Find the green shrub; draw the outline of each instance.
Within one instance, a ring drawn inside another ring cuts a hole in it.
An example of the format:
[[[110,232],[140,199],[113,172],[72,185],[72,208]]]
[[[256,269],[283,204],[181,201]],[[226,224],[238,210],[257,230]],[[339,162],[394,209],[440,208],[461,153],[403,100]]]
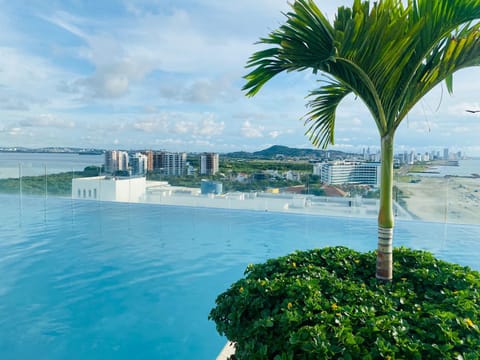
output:
[[[428,252],[400,248],[394,249],[394,281],[383,284],[374,279],[376,256],[375,252],[361,253],[342,247],[333,247],[302,252],[296,252],[287,256],[269,260],[264,264],[248,265],[245,276],[216,298],[216,306],[211,312],[209,318],[215,321],[218,332],[237,344],[235,359],[443,359],[480,359],[480,332],[478,327],[480,319],[480,272],[436,259]]]

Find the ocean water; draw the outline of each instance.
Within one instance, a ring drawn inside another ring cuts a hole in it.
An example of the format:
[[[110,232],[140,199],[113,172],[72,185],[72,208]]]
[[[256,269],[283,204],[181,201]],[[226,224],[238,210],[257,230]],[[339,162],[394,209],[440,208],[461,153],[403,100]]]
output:
[[[480,159],[470,159],[466,160],[459,160],[459,166],[436,166],[428,170],[438,172],[438,174],[425,174],[431,176],[438,176],[442,177],[447,175],[456,176],[470,176],[473,174],[480,174]]]
[[[35,176],[44,175],[46,170],[48,174],[76,171],[81,171],[86,167],[92,165],[101,166],[104,162],[104,155],[83,155],[63,153],[22,153],[0,152],[0,179],[5,178],[18,178],[21,171],[22,176]]]
[[[227,341],[217,334],[214,324],[206,319],[217,295],[242,276],[246,264],[261,262],[269,258],[287,254],[297,249],[307,249],[332,245],[345,245],[361,251],[372,250],[376,245],[376,220],[213,209],[137,204],[78,201],[67,199],[0,195],[1,210],[0,218],[0,359],[185,359],[212,360]],[[395,244],[433,251],[440,258],[480,269],[480,226],[463,226],[447,224],[398,221],[395,230]]]

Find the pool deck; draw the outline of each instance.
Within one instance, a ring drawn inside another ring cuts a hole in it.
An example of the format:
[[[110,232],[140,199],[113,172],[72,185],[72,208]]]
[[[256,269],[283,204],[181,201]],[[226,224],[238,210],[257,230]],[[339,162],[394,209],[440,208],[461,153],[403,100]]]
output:
[[[182,194],[174,194],[167,196],[148,196],[140,202],[152,204],[199,207],[231,209],[242,210],[266,211],[315,215],[372,218],[378,217],[378,199],[341,198],[333,197],[323,197],[307,195],[254,193],[254,195],[245,193],[240,193],[228,194],[214,196]],[[396,202],[394,202],[395,214],[402,219],[412,219],[412,216]]]
[[[221,351],[219,355],[216,358],[216,360],[226,360],[232,355],[236,352],[235,351],[234,343],[228,341]]]

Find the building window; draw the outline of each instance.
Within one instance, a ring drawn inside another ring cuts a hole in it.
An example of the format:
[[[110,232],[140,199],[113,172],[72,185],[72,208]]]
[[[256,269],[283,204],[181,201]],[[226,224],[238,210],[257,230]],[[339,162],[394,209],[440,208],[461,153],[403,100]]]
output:
[[[90,188],[88,191],[88,197],[91,198],[92,196],[92,192]]]
[[[83,198],[86,198],[86,191],[87,190],[83,189]]]
[[[80,198],[81,196],[81,191],[82,190],[78,189],[78,196],[76,197]]]
[[[93,191],[94,195],[95,200],[97,197],[97,190],[96,187]]]

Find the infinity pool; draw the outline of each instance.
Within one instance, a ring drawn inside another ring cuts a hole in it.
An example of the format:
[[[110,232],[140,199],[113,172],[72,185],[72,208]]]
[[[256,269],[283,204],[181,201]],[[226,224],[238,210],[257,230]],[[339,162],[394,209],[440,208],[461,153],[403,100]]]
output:
[[[118,203],[77,202],[67,199],[0,195],[0,359],[214,359],[225,343],[207,318],[216,296],[241,276],[246,265],[301,249],[334,245],[344,245],[364,251],[376,248],[376,222],[371,219],[339,218],[304,215]],[[480,270],[480,226],[449,225],[417,222],[398,222],[395,232],[395,244],[433,251],[438,257]]]

